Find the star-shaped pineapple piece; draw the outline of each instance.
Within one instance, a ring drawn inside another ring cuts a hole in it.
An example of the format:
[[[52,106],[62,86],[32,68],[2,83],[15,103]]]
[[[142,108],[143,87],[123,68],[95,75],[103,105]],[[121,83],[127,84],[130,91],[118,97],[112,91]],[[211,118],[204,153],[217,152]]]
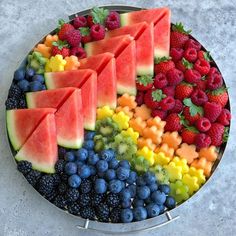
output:
[[[192,167],[189,168],[189,175],[196,177],[197,177],[198,181],[198,184],[201,185],[205,183],[206,181],[205,175],[204,174],[204,170],[202,169],[196,169],[196,168],[192,166]]]
[[[154,163],[154,152],[147,147],[146,146],[144,147],[143,148],[138,150],[137,152],[137,156],[143,156],[149,163],[151,167]]]
[[[167,156],[162,152],[158,152],[160,153],[154,153],[154,156],[155,164],[164,166],[165,165],[166,165],[170,162],[171,158]]]
[[[109,106],[104,106],[100,108],[97,108],[97,119],[100,120],[101,120],[108,117],[112,117],[114,113],[114,109],[113,111]]]
[[[57,72],[64,71],[64,68],[66,64],[66,62],[63,58],[62,55],[55,55],[57,56],[53,56],[49,59],[48,66],[52,72]]]
[[[175,156],[172,160],[172,162],[174,162],[176,166],[180,166],[182,169],[182,174],[188,173],[189,169],[189,167],[187,163],[187,160],[185,159],[180,159],[179,157]]]
[[[139,133],[134,131],[132,128],[128,128],[127,130],[124,130],[120,133],[124,136],[126,136],[131,137],[134,143],[137,144],[137,140],[139,136]]]
[[[194,160],[192,164],[190,165],[198,169],[203,169],[204,173],[205,176],[208,177],[210,176],[213,164],[213,162],[207,161],[207,159],[203,157],[200,158],[195,160]]]
[[[115,121],[118,125],[120,129],[121,130],[128,129],[129,127],[129,120],[130,120],[129,116],[125,115],[125,113],[121,111],[122,112],[117,113],[112,116],[113,121]]]
[[[164,167],[167,171],[169,175],[170,181],[173,182],[177,180],[181,180],[182,178],[182,168],[179,166],[175,166],[177,165],[173,162],[168,163],[170,164],[164,166]]]
[[[188,174],[185,174],[183,177],[182,182],[187,185],[189,189],[188,191],[189,195],[191,195],[201,187],[199,186],[197,177],[192,176]]]

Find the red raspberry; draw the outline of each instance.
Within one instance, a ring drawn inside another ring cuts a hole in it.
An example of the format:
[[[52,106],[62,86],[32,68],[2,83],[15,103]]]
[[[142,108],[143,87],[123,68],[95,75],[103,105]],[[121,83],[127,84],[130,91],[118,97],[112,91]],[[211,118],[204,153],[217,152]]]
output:
[[[87,25],[87,21],[86,17],[82,16],[80,16],[76,17],[73,21],[73,26],[77,29],[81,27],[86,27]]]
[[[178,114],[176,113],[171,113],[173,114],[169,114],[165,120],[166,121],[165,130],[166,131],[180,131],[182,128],[181,120]]]
[[[187,71],[186,69],[185,76],[185,80],[190,83],[195,83],[201,80],[201,74],[196,70],[192,69],[188,69]]]
[[[204,106],[204,116],[209,119],[211,123],[215,122],[221,113],[222,109],[221,105],[217,103],[211,102],[206,102]]]
[[[211,127],[211,122],[209,121],[210,120],[204,117],[202,117],[196,121],[195,124],[195,125],[200,132],[204,132],[208,131]]]
[[[187,69],[184,65],[181,59],[180,61],[176,62],[176,68],[182,71],[183,72],[185,72]]]
[[[209,147],[211,143],[211,139],[210,136],[203,133],[200,133],[196,135],[194,142],[197,147],[198,150],[202,148],[204,148]]]
[[[195,62],[194,67],[195,71],[196,70],[203,76],[208,74],[210,70],[210,63],[208,61],[204,60],[199,60],[199,59]]]
[[[64,41],[65,39],[65,35],[69,32],[73,30],[74,30],[74,26],[68,23],[62,23],[62,24],[58,33],[58,36],[60,40]]]
[[[95,24],[93,21],[93,17],[90,15],[88,15],[87,18],[87,24],[90,28],[91,27]]]
[[[191,98],[192,102],[198,106],[200,106],[204,104],[208,101],[208,97],[205,92],[199,89],[197,89],[191,94]]]
[[[168,85],[173,86],[177,85],[178,84],[184,79],[184,75],[183,72],[175,68],[171,69],[167,72],[166,77],[167,75]]]
[[[185,44],[184,48],[186,49],[189,48],[193,48],[197,50],[198,52],[201,48],[201,44],[195,40],[191,39],[189,39]]]
[[[70,55],[73,55],[78,57],[78,59],[81,59],[86,57],[86,50],[85,52],[84,48],[80,47],[73,47],[71,50]]]
[[[107,17],[105,21],[105,25],[108,30],[112,30],[120,27],[120,17],[119,13],[115,12],[116,11],[111,11]]]
[[[178,100],[182,100],[186,98],[190,97],[191,94],[193,90],[193,86],[194,85],[190,84],[184,82],[176,86],[175,91],[175,98],[180,99]]]
[[[225,126],[228,126],[230,123],[231,118],[231,114],[229,110],[227,109],[223,109],[217,120],[218,122]]]
[[[176,62],[182,59],[183,58],[184,50],[181,48],[171,48],[170,52],[170,56],[174,62]]]
[[[218,123],[213,123],[211,127],[207,133],[210,136],[211,140],[211,144],[215,146],[220,146],[222,144],[223,140],[224,132],[225,132],[224,127],[222,124]]]
[[[152,117],[156,117],[157,116],[161,118],[161,120],[164,120],[167,116],[167,112],[162,110],[156,109],[157,110],[152,110],[152,114],[151,112]]]
[[[217,72],[215,73],[211,72],[207,77],[207,81],[206,83],[207,89],[211,90],[215,90],[219,88],[223,85],[223,80],[221,74]]]
[[[181,131],[182,142],[189,144],[189,145],[194,144],[195,138],[197,134],[197,129],[196,131],[195,127],[189,127],[184,129],[183,129],[182,133]]]
[[[144,92],[138,91],[137,95],[136,96],[135,101],[137,102],[138,106],[141,106],[144,102]]]
[[[161,73],[159,73],[155,76],[154,81],[154,87],[158,89],[160,89],[166,86],[167,86],[168,82],[165,74]]]
[[[51,51],[51,55],[54,56],[58,54],[63,56],[63,58],[64,58],[70,55],[70,49],[65,47],[61,47],[63,48],[61,49],[60,50],[58,46],[53,46]]]
[[[184,58],[190,62],[195,62],[197,59],[197,50],[194,48],[187,48],[184,52]]]
[[[92,41],[92,38],[90,34],[88,35],[82,35],[81,41],[84,45],[85,44]]]
[[[64,37],[67,42],[68,42],[71,47],[74,47],[79,46],[79,45],[81,41],[81,34],[79,30],[73,30],[69,31],[68,33],[66,33]]]
[[[168,112],[175,113],[179,113],[183,111],[183,105],[181,101],[177,99],[175,101],[175,105],[173,109],[170,111]]]
[[[165,95],[174,97],[175,93],[175,87],[173,86],[166,86],[168,87],[164,87],[162,90]]]
[[[204,91],[206,90],[206,82],[208,81],[204,80],[200,80],[196,82],[195,83],[197,88],[198,88]]]
[[[186,120],[191,124],[193,124],[201,117],[199,113],[194,114],[196,115],[191,115],[190,110],[190,108],[188,107],[184,107],[183,112],[183,114]]]
[[[219,71],[216,67],[211,67],[209,71],[208,76],[209,76],[216,73],[216,74],[221,75]]]
[[[105,35],[105,29],[103,25],[98,24],[94,24],[91,28],[90,30],[90,34],[93,40],[97,41],[98,40],[104,39]]]
[[[175,106],[175,99],[173,97],[169,96],[168,96],[164,98],[160,101],[160,104],[159,104],[162,109],[162,110],[167,111],[173,109]]]

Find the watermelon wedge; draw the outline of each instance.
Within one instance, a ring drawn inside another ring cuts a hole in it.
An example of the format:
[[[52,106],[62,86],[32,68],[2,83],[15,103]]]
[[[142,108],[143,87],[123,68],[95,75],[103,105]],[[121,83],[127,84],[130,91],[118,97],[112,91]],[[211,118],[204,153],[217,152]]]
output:
[[[70,87],[75,87],[79,86],[79,83],[81,83],[89,77],[94,72],[91,70],[70,70],[72,71],[54,72],[48,72],[44,74],[45,78],[46,87],[50,89],[51,87],[58,88],[67,87],[69,86],[64,86],[67,81],[67,84],[70,84]],[[55,87],[55,83],[57,86]]]
[[[50,108],[37,108],[35,109],[24,109],[8,110],[6,113],[7,129],[10,141],[14,149],[15,150],[19,150],[25,142],[27,139],[33,132],[46,115],[50,113],[55,113],[56,109]]]
[[[54,114],[48,114],[41,122],[29,137],[14,158],[18,161],[25,160],[31,162],[34,169],[47,173],[54,173],[55,171],[54,167],[56,162],[58,158],[58,151],[56,135],[56,129],[55,118]]]
[[[136,67],[136,48],[135,41],[132,41],[121,53],[116,59],[116,65],[117,85],[117,92],[118,94],[122,94],[127,93],[131,95],[136,95]]]
[[[110,38],[92,42],[85,44],[85,47],[84,47],[88,57],[90,56],[99,54],[107,52],[113,53],[115,56],[115,57],[120,54],[123,50],[133,39],[134,38],[129,35],[122,35],[124,36],[113,37],[115,38]]]
[[[63,88],[52,90],[47,90],[35,92],[32,92],[26,93],[26,99],[28,108],[59,108],[64,102],[71,94],[75,89],[76,88]]]
[[[58,110],[55,115],[57,134],[57,141],[58,145],[68,148],[71,148],[76,149],[81,147],[83,142],[84,135],[83,122],[83,113],[82,106],[81,91],[77,88],[67,99],[64,103]]]

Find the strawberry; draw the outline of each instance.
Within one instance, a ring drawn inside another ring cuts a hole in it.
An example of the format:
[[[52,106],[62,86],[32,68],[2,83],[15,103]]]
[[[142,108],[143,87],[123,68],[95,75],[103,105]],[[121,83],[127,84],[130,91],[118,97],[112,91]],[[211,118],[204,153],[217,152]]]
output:
[[[189,39],[189,35],[187,35],[191,33],[191,30],[186,31],[184,28],[183,24],[181,22],[179,23],[175,23],[177,24],[173,25],[171,34],[170,39],[170,44],[171,48],[183,48],[185,44],[188,40]]]
[[[198,130],[193,126],[189,126],[185,128],[184,128],[181,134],[182,138],[182,141],[185,143],[190,144],[188,145],[194,144],[194,141],[197,134],[198,134]]]
[[[136,79],[136,88],[141,91],[145,91],[151,89],[153,85],[153,80],[152,76],[148,75],[144,75],[139,77]]]
[[[63,56],[64,58],[70,55],[70,49],[68,48],[68,44],[66,42],[59,40],[57,42],[53,42],[52,44],[53,46],[51,51],[51,55],[54,56],[58,54]]]
[[[227,103],[229,98],[228,97],[227,89],[224,87],[222,87],[218,89],[213,91],[208,92],[207,94],[209,102],[215,102],[219,104],[223,107],[225,107]]]
[[[152,109],[157,109],[159,107],[159,103],[162,99],[163,98],[167,96],[162,93],[162,90],[157,89],[155,90],[152,89],[148,90],[144,96],[144,101],[147,106]]]
[[[198,150],[202,149],[200,148],[205,148],[210,146],[211,142],[211,137],[208,135],[204,133],[200,133],[196,135],[194,142]]]
[[[182,71],[183,72],[184,72],[188,69],[192,69],[193,68],[193,64],[188,61],[184,58],[181,59],[183,60],[178,61],[176,64],[176,68]]]
[[[193,92],[193,85],[185,82],[184,82],[180,83],[180,84],[176,86],[175,91],[175,98],[181,100],[181,101],[186,98],[190,97],[192,92]]]
[[[180,116],[176,113],[172,113],[170,114],[169,114],[165,120],[166,121],[165,130],[166,131],[180,131],[182,128],[182,124]]]
[[[225,131],[224,126],[222,124],[218,123],[213,123],[211,127],[207,133],[207,135],[209,135],[211,139],[211,144],[215,146],[219,146],[223,143],[224,139],[224,135],[226,138],[227,134],[226,134],[227,132],[227,128],[225,133]]]
[[[161,73],[165,74],[171,69],[175,68],[175,66],[174,62],[167,57],[161,57],[163,58],[158,58],[155,62],[154,68],[155,74]]]
[[[204,105],[204,116],[209,119],[211,123],[215,122],[221,113],[222,109],[221,105],[217,103],[213,102],[206,102]]]
[[[58,31],[59,29],[58,34],[58,36],[60,40],[65,40],[65,35],[72,30],[76,29],[74,27],[74,26],[68,23],[64,23],[66,22],[63,20],[59,20],[59,24]]]

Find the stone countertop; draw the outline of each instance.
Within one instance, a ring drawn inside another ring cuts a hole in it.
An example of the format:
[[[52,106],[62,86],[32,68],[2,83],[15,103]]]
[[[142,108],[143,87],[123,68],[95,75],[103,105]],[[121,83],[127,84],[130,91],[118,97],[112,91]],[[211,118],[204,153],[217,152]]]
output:
[[[236,15],[235,0],[205,0],[174,1],[168,0],[152,1],[126,1],[116,0],[91,1],[80,0],[36,1],[28,0],[14,1],[0,0],[0,20],[1,24],[0,31],[1,47],[0,68],[1,73],[0,82],[1,93],[0,98],[1,102],[0,125],[1,134],[0,157],[0,236],[10,236],[47,235],[53,236],[76,235],[103,235],[98,233],[89,231],[83,232],[76,229],[76,219],[62,212],[41,198],[31,187],[17,170],[7,144],[5,129],[4,103],[14,70],[22,59],[40,38],[56,27],[58,19],[79,11],[96,5],[115,4],[126,4],[147,7],[160,7],[166,5],[172,9],[172,22],[182,21],[186,27],[193,29],[193,34],[212,54],[223,74],[230,94],[231,108],[235,118],[236,104],[235,82],[236,70],[235,64],[236,58],[235,44],[236,27],[235,23]],[[176,211],[180,219],[164,227],[144,233],[138,233],[138,235],[192,235],[234,235],[236,230],[235,220],[236,216],[236,185],[235,178],[236,164],[235,159],[236,148],[233,142],[236,138],[235,120],[233,119],[231,127],[230,139],[223,159],[217,171],[209,184],[192,199],[184,204]]]

